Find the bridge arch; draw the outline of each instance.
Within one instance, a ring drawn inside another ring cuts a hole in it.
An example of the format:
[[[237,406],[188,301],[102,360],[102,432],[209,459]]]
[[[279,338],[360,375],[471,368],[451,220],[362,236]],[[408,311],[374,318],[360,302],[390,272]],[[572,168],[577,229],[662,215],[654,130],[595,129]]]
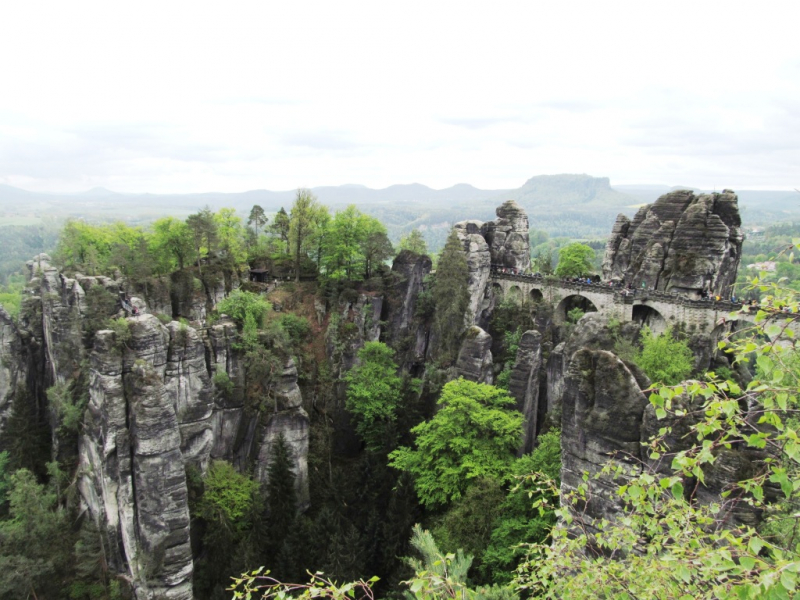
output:
[[[496,298],[501,301],[503,300],[504,294],[503,287],[498,283],[494,282],[493,284],[492,282],[492,290],[495,297]]]
[[[662,314],[655,308],[646,304],[637,304],[632,307],[632,321],[642,326],[650,327],[651,332],[655,335],[659,335],[667,330],[668,323]]]
[[[544,298],[543,294],[541,290],[536,288],[532,288],[529,293],[530,299],[533,303],[539,303],[543,302]]]
[[[508,291],[508,299],[516,303],[517,304],[521,304],[523,301],[523,293],[521,288],[516,285],[512,285]]]
[[[557,323],[562,323],[567,322],[569,313],[575,309],[581,309],[584,313],[593,312],[597,312],[597,308],[591,300],[580,294],[572,294],[563,298],[559,303],[555,311],[554,318]]]

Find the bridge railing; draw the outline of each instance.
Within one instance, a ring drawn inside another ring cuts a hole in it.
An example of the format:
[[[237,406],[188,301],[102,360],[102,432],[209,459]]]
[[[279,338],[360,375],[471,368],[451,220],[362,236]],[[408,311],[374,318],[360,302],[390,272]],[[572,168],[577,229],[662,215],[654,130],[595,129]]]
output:
[[[695,308],[710,309],[732,312],[742,309],[743,304],[733,302],[729,300],[699,299],[693,299],[681,294],[656,290],[644,289],[629,289],[603,282],[589,281],[572,281],[539,274],[526,274],[517,272],[510,268],[492,266],[491,273],[491,279],[502,279],[527,283],[536,283],[547,286],[580,291],[588,291],[616,296],[615,301],[632,304],[634,300],[645,301],[649,299]]]

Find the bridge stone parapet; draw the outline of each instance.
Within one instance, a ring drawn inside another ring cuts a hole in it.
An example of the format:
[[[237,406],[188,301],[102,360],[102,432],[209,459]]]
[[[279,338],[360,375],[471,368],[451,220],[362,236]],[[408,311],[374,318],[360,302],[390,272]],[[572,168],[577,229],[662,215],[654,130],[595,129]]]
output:
[[[727,321],[731,313],[742,309],[742,305],[727,301],[697,300],[667,292],[641,289],[631,290],[599,282],[568,281],[550,277],[507,273],[493,269],[490,280],[495,295],[520,301],[544,302],[554,307],[554,318],[556,322],[563,322],[571,308],[578,307],[588,310],[593,310],[622,322],[637,321],[649,325],[655,333],[660,333],[669,326],[682,326],[691,330],[710,332],[718,325]]]

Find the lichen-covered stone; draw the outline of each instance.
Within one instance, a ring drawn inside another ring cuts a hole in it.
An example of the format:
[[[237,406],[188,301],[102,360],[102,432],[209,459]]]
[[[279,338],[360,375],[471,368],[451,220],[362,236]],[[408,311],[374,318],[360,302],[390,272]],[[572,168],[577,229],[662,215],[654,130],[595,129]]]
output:
[[[617,460],[636,473],[640,469],[642,417],[648,401],[630,370],[611,352],[583,348],[574,353],[568,367],[561,404],[562,494],[566,495],[583,483],[583,473],[588,472],[591,500],[586,505],[582,516],[589,531],[595,519],[612,519],[622,510],[616,488],[620,481],[603,477],[596,479],[590,477],[600,472],[609,459]]]
[[[527,331],[521,337],[514,365],[510,375],[508,387],[509,394],[517,400],[517,409],[524,415],[523,443],[520,450],[522,454],[528,453],[533,450],[538,428],[540,377],[542,358],[541,334],[537,331]]]
[[[692,191],[678,191],[662,196],[653,204],[641,208],[632,221],[623,215],[618,216],[607,245],[603,263],[603,279],[629,284],[638,289],[643,285],[647,288],[696,296],[703,292],[728,297],[736,277],[743,238],[737,195],[727,190],[721,193],[695,195]]]
[[[469,274],[468,285],[469,300],[467,313],[465,317],[465,325],[478,324],[481,320],[483,313],[489,306],[490,294],[487,290],[491,271],[491,257],[489,247],[481,232],[482,223],[478,221],[463,221],[453,226],[465,251]]]
[[[526,272],[530,267],[530,249],[528,216],[522,207],[514,200],[508,200],[496,209],[497,219],[483,224],[482,232],[490,248],[491,263],[499,267],[506,267]]]
[[[473,326],[467,330],[455,365],[457,375],[471,381],[482,383],[493,384],[492,365],[493,361],[491,352],[492,340],[491,336],[479,327]]]

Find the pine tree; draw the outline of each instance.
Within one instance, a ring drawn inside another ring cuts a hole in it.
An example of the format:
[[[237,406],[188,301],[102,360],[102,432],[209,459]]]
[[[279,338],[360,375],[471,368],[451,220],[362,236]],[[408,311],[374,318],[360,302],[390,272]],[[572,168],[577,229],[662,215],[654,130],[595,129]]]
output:
[[[439,342],[440,356],[444,363],[450,363],[455,360],[465,325],[465,317],[469,304],[469,293],[468,289],[469,271],[463,246],[455,230],[452,229],[438,262],[432,292],[435,305],[434,332]]]
[[[273,447],[273,455],[268,470],[267,497],[267,504],[269,513],[268,524],[269,537],[268,551],[272,564],[276,563],[284,543],[295,525],[297,512],[297,498],[295,488],[295,475],[292,470],[291,451],[282,433],[277,439]]]

